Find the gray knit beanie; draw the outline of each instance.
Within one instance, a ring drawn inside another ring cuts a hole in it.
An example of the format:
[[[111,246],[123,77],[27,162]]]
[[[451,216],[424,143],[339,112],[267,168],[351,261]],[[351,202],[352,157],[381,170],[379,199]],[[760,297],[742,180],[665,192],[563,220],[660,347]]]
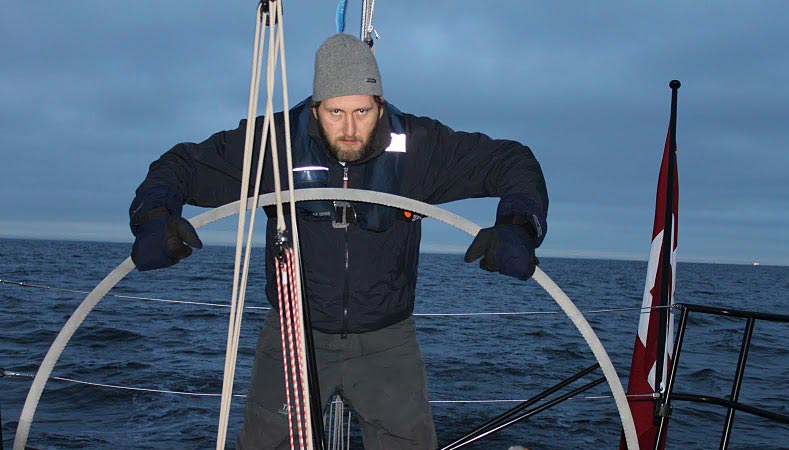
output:
[[[377,96],[383,96],[381,79],[376,60],[369,46],[361,40],[348,34],[339,33],[329,37],[319,48],[316,53],[314,72],[313,95],[312,100],[316,102],[335,97],[349,95],[365,94]]]

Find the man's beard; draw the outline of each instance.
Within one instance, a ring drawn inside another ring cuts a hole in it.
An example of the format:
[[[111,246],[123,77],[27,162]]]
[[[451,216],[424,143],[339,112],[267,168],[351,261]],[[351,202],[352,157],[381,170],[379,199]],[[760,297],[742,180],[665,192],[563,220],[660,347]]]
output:
[[[370,155],[373,150],[373,142],[377,132],[378,122],[376,122],[374,127],[366,138],[363,138],[363,145],[357,150],[342,150],[339,145],[335,145],[328,137],[322,124],[318,120],[320,135],[326,148],[334,158],[341,162],[352,162],[360,160]],[[343,138],[347,136],[339,136]]]

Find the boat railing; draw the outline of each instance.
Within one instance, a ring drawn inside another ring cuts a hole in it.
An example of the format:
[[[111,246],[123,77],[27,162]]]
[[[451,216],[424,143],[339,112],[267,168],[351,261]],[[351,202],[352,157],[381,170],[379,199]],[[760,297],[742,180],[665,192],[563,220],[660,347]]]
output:
[[[675,307],[681,311],[679,326],[672,358],[672,364],[667,379],[665,392],[656,405],[656,416],[660,419],[654,449],[658,450],[665,445],[666,431],[671,414],[672,400],[679,400],[718,405],[726,408],[726,414],[719,449],[724,450],[729,446],[735,411],[740,411],[761,417],[778,423],[789,424],[789,415],[740,403],[739,398],[755,323],[757,320],[773,322],[789,323],[789,315],[784,315],[689,304],[676,304]],[[708,395],[673,392],[684,338],[690,312],[743,319],[745,323],[744,331],[736,369],[729,397],[723,398]]]
[[[562,395],[549,400],[548,397],[566,388],[571,384],[600,368],[599,362],[588,367],[533,396],[527,400],[487,421],[474,430],[455,440],[451,443],[440,448],[440,450],[455,450],[461,448],[517,423],[578,395],[606,381],[604,376],[595,379]]]

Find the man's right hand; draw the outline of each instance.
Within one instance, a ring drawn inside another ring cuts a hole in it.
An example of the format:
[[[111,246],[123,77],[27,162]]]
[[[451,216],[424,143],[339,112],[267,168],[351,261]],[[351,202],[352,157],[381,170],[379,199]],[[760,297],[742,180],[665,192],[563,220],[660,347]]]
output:
[[[140,271],[152,270],[171,266],[192,254],[192,247],[200,249],[203,245],[192,225],[180,216],[182,205],[179,194],[165,187],[160,187],[138,193],[130,208],[131,229],[136,238],[132,248],[131,258]]]

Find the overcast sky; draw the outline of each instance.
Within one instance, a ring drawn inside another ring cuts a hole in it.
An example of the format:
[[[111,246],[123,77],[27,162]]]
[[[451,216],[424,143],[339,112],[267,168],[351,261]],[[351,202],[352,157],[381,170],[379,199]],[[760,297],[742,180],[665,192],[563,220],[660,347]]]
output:
[[[657,2],[411,1],[377,0],[374,23],[380,35],[376,48],[386,97],[403,111],[435,118],[456,129],[519,140],[531,146],[543,166],[550,194],[549,231],[541,255],[646,259],[649,250],[657,177],[669,117],[670,79],[680,79],[678,126],[680,193],[679,260],[789,265],[789,26],[789,3],[780,1],[699,1]],[[127,207],[150,162],[179,141],[201,141],[217,130],[234,128],[246,113],[256,1],[107,1],[39,2],[6,0],[0,8],[0,122],[0,237],[21,237],[129,241]],[[310,94],[314,51],[335,29],[335,1],[284,1],[289,93],[294,103]],[[463,251],[471,239],[437,224],[425,224],[423,249]],[[483,226],[493,222],[496,200],[473,200],[448,206]],[[209,244],[234,240],[234,222],[227,221],[200,232]],[[346,31],[358,35],[360,0],[349,0]],[[187,217],[201,212],[198,208],[188,208]]]

